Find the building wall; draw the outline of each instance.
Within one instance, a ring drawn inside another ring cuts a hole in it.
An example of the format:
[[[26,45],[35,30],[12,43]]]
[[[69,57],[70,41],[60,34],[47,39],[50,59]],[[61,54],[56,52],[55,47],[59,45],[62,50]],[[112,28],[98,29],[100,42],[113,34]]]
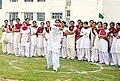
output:
[[[105,16],[104,21],[111,22],[112,21],[116,22],[120,22],[120,8],[119,10],[120,6],[120,0],[104,0],[103,8],[104,16]]]

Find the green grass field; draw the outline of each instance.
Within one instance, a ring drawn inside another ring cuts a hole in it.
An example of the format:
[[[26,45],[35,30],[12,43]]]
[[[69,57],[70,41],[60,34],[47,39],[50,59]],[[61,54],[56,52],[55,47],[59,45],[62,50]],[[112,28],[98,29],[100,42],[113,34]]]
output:
[[[56,73],[55,74],[52,70],[52,68],[48,69],[44,68],[46,67],[46,59],[43,57],[26,58],[24,57],[17,57],[13,55],[2,54],[1,49],[1,43],[0,45],[0,81],[9,81],[13,80],[22,81],[120,81],[120,68],[119,68],[116,66],[107,66],[102,64],[90,63],[83,61],[74,60],[60,59],[60,63],[61,65],[58,72]],[[5,80],[5,79],[9,79],[10,80]],[[4,79],[1,79],[2,78]]]

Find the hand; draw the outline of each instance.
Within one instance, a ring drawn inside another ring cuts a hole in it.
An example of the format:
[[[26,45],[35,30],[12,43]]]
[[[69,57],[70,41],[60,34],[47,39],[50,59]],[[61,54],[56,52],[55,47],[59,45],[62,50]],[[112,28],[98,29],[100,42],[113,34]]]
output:
[[[30,42],[29,38],[27,41],[28,42]]]

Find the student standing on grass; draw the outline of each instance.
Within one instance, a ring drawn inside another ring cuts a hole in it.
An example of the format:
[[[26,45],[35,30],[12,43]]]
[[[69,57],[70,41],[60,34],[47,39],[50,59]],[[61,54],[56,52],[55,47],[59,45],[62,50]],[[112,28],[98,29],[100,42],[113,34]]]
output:
[[[74,59],[75,57],[75,37],[76,27],[74,26],[75,22],[74,21],[70,21],[69,25],[70,23],[70,26],[66,29],[68,30],[64,30],[64,31],[67,36],[67,57],[68,55],[67,59]]]
[[[82,38],[81,36],[80,50],[80,55],[81,53],[80,57],[80,60],[88,60],[86,61],[90,62],[90,40],[89,36],[91,31],[91,28],[89,28],[88,23],[89,22],[84,22],[83,26],[84,26],[81,30],[80,36],[81,34]]]
[[[14,54],[17,56],[20,56],[20,52],[19,54],[20,50],[20,31],[22,24],[20,23],[20,19],[18,17],[16,20],[16,23],[13,29],[14,37],[13,36],[14,40],[13,46],[14,50]]]
[[[83,26],[83,22],[80,20],[76,21],[78,22],[78,25],[76,25],[76,29],[77,27],[76,31],[75,35],[76,33],[75,37],[75,41],[77,53],[78,60],[80,60],[80,44],[81,40],[80,33]]]
[[[66,58],[66,50],[67,40],[67,36],[63,31],[63,37],[61,42],[62,46],[61,45],[62,49],[61,47],[62,51],[61,54],[62,58]],[[65,20],[64,22],[63,20],[61,24],[63,29],[63,30],[67,29],[66,24]]]
[[[29,56],[29,52],[30,40],[30,29],[28,27],[26,22],[23,22],[20,32],[20,38],[21,48],[20,52],[22,56],[31,57]]]
[[[46,27],[44,28],[43,33],[44,41],[43,39],[44,43],[44,54],[46,57],[47,51],[48,40],[49,38],[51,29],[50,22],[51,21],[47,21],[46,23]]]
[[[8,46],[7,44],[8,53],[6,54],[13,54],[13,31],[14,25],[13,24],[13,20],[10,20],[9,24],[10,22],[10,25],[8,25],[7,32]]]
[[[107,28],[108,24],[105,22],[103,25],[103,27],[100,31],[99,36],[100,40],[99,41],[99,63],[106,63],[104,64],[109,65],[109,60],[108,47],[108,34],[109,30]]]
[[[101,28],[102,24],[101,25],[98,21],[97,25],[98,23],[98,27],[96,27],[96,21],[95,23],[94,21],[93,26],[92,32],[94,36],[93,35],[92,48],[91,61],[94,62],[98,62],[98,58],[99,50],[99,37],[98,39],[99,32]],[[100,25],[100,26],[99,27],[99,25]]]
[[[43,21],[42,23],[41,21],[40,26],[37,30],[37,37],[38,35],[37,42],[37,52],[38,56],[44,56],[44,39],[43,32],[45,23]]]
[[[116,28],[114,28],[114,24],[113,26],[112,24],[113,28],[110,28],[110,33],[111,39],[112,39],[110,43],[111,49],[110,51],[112,58],[110,65],[117,65],[117,52],[116,48],[117,44],[117,37],[118,31],[120,27],[120,23],[116,23]]]
[[[8,20],[4,20],[4,24],[5,23],[2,27],[2,35],[1,39],[2,45],[2,51],[3,53],[7,53],[7,32],[8,24]],[[5,43],[5,41],[6,41],[6,42]]]
[[[37,28],[38,30],[37,22],[35,21],[32,22],[33,26],[31,28],[31,41],[29,42],[31,42],[30,46],[31,44],[30,49],[31,49],[30,52],[30,57],[35,56],[36,56],[37,43]]]
[[[56,72],[57,72],[59,67],[60,67],[59,60],[59,47],[61,39],[60,36],[60,30],[64,29],[61,27],[61,21],[58,19],[56,19],[55,22],[55,24],[51,27],[50,36],[48,40],[47,51],[48,49],[47,55],[46,53],[47,64],[47,68],[50,68],[53,64],[53,71]]]

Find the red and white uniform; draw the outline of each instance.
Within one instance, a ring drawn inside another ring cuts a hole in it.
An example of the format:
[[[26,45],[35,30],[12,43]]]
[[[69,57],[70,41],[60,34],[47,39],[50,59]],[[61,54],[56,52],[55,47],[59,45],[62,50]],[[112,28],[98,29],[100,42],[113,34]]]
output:
[[[40,27],[37,29],[37,36],[38,34],[37,43],[37,52],[38,56],[42,56],[40,55],[44,56],[44,41],[43,32],[44,28]]]
[[[19,54],[20,49],[20,29],[22,25],[23,24],[18,23],[20,24],[15,24],[14,29],[15,30],[19,30],[19,31],[14,31],[14,44],[13,42],[14,46],[14,52],[17,57]]]

